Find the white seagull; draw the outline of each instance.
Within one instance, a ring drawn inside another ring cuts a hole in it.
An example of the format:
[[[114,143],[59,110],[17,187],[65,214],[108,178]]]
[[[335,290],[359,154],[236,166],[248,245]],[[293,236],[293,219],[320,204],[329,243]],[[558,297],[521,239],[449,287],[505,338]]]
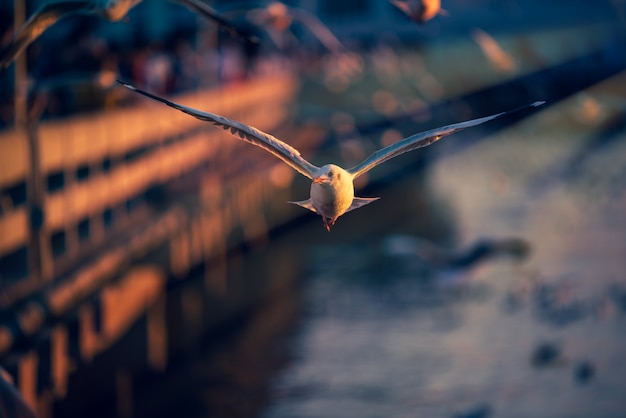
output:
[[[347,170],[334,164],[327,164],[320,167],[313,165],[301,156],[299,151],[269,134],[255,128],[219,115],[201,111],[175,103],[137,88],[132,85],[118,80],[125,87],[199,119],[223,128],[242,140],[264,149],[277,157],[303,175],[312,180],[309,199],[290,203],[299,205],[316,213],[322,217],[325,228],[328,232],[339,217],[348,212],[361,207],[379,199],[379,197],[365,198],[354,196],[354,179],[386,161],[401,154],[430,145],[446,135],[493,120],[517,111],[542,105],[545,101],[538,101],[514,110],[438,128],[412,135],[373,153],[359,164]]]
[[[439,14],[443,15],[447,15],[447,12],[443,9],[441,9],[440,0],[389,0],[389,2],[405,14],[412,20],[420,24],[424,24],[429,20]]]
[[[130,10],[143,0],[68,0],[47,3],[40,7],[16,33],[10,43],[0,51],[0,69],[7,68],[23,50],[40,36],[47,29],[61,19],[69,16],[81,14],[86,15],[96,15],[113,22],[119,21],[125,17]],[[259,42],[257,38],[243,32],[201,0],[173,0],[200,14],[213,20],[231,32],[251,42]]]
[[[307,28],[320,42],[328,51],[334,54],[339,54],[346,53],[347,49],[324,23],[323,23],[314,15],[303,9],[287,6],[281,2],[275,1],[268,4],[266,7],[258,8],[247,11],[246,16],[256,25],[266,28],[271,38],[278,47],[282,48],[282,42],[276,37],[274,32],[280,33],[286,31],[295,20]]]

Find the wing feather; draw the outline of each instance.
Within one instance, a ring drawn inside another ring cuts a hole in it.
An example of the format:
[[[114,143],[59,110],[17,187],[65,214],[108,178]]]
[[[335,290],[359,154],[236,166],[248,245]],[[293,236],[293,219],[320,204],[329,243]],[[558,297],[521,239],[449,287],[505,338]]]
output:
[[[449,125],[412,135],[373,153],[358,165],[348,170],[355,178],[367,172],[383,162],[407,152],[430,145],[443,137],[467,128],[473,127],[492,120],[532,107],[536,107],[546,103],[543,101],[538,101],[511,111],[503,112],[493,115]]]
[[[220,14],[212,7],[200,0],[175,0],[178,2],[186,6],[190,9],[214,21],[223,28],[227,30],[232,34],[237,36],[249,42],[257,44],[259,43],[259,39],[255,36],[240,28],[235,25],[230,21]]]
[[[209,122],[230,132],[230,133],[244,141],[264,149],[280,159],[300,173],[307,177],[312,179],[319,168],[301,157],[300,152],[296,149],[274,137],[253,127],[244,124],[212,113],[201,111],[175,103],[137,88],[127,83],[117,80],[120,84],[143,95],[153,99],[192,116],[200,120]]]
[[[48,28],[54,24],[59,20],[70,15],[83,12],[88,12],[92,9],[90,1],[60,1],[46,4],[37,10],[14,36],[10,44],[0,51],[0,69],[8,67],[23,50],[31,43],[35,40]]]

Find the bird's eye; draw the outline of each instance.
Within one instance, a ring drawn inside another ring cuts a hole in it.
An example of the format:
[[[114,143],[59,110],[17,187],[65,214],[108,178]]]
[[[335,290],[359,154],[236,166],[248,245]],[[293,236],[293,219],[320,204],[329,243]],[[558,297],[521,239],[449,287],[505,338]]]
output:
[[[328,177],[331,177],[332,179],[334,172],[333,171],[329,171],[328,173]]]

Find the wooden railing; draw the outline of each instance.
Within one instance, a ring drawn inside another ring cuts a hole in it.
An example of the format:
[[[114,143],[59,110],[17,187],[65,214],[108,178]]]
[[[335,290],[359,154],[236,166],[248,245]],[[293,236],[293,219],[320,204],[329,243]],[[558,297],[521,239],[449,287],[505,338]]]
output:
[[[0,309],[8,307],[43,284],[56,279],[84,253],[86,247],[98,246],[116,230],[115,224],[127,216],[123,207],[155,185],[161,185],[208,162],[217,155],[227,153],[238,145],[219,129],[157,103],[140,100],[136,105],[39,125],[36,131],[40,158],[39,165],[41,178],[34,180],[43,184],[42,207],[44,218],[41,234],[41,262],[44,267],[40,277],[34,277],[34,272],[17,268],[0,270]],[[284,105],[293,92],[294,80],[281,76],[250,82],[242,85],[179,96],[176,100],[191,106],[241,119],[262,129],[272,129],[285,119]],[[0,132],[0,258],[5,260],[5,266],[12,263],[10,256],[23,262],[28,258],[29,220],[27,201],[15,201],[8,190],[26,186],[30,169],[26,134],[15,130]]]
[[[41,182],[49,183],[52,175],[62,179],[58,188],[44,187],[43,205],[44,221],[41,231],[43,273],[40,278],[27,270],[20,276],[7,278],[4,271],[0,283],[0,309],[9,320],[0,323],[0,356],[9,354],[18,342],[35,334],[52,318],[62,316],[76,308],[80,302],[94,296],[107,282],[154,248],[165,245],[171,254],[161,265],[165,275],[184,276],[190,268],[224,250],[228,235],[238,226],[262,235],[267,225],[253,213],[260,213],[269,184],[249,171],[233,176],[229,162],[222,161],[242,145],[222,130],[159,104],[140,99],[134,106],[54,122],[42,123],[38,130]],[[241,119],[262,129],[271,130],[284,122],[287,114],[284,108],[294,94],[295,80],[284,75],[253,81],[242,85],[176,97],[177,101]],[[5,191],[16,183],[25,182],[29,172],[26,137],[15,131],[0,132],[0,190]],[[3,209],[0,213],[0,258],[18,250],[27,251],[29,235],[28,202],[14,204],[6,193]],[[149,187],[163,186],[206,165],[215,166],[210,175],[200,169],[196,193],[191,194],[197,208],[185,208],[183,203],[169,202],[166,208],[153,211],[143,198]],[[138,208],[133,207],[133,199],[139,200]],[[79,178],[81,168],[87,174]],[[36,295],[37,303],[28,303]]]

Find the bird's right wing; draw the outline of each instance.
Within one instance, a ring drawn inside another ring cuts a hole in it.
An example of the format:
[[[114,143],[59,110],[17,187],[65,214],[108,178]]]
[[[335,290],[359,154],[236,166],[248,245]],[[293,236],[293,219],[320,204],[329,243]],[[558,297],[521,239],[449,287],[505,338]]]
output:
[[[407,152],[430,145],[443,137],[464,129],[471,127],[517,112],[533,107],[539,106],[545,103],[544,101],[538,101],[531,104],[509,111],[503,112],[493,115],[441,127],[437,128],[410,136],[377,151],[373,153],[358,165],[348,170],[355,178],[388,160]]]
[[[23,50],[43,33],[46,29],[54,24],[62,18],[73,14],[88,11],[91,9],[89,1],[61,1],[43,5],[38,11],[34,13],[24,25],[14,36],[10,44],[0,51],[0,69],[7,68]]]
[[[341,53],[347,50],[327,26],[323,23],[314,15],[303,9],[295,8],[289,8],[291,16],[303,24],[331,53]]]
[[[118,80],[123,86],[192,116],[198,119],[212,123],[226,130],[230,130],[231,134],[244,141],[264,149],[277,157],[303,175],[311,179],[315,176],[319,168],[301,157],[300,152],[296,149],[274,137],[257,129],[239,122],[214,114],[201,111],[175,103],[137,88],[129,84]]]

